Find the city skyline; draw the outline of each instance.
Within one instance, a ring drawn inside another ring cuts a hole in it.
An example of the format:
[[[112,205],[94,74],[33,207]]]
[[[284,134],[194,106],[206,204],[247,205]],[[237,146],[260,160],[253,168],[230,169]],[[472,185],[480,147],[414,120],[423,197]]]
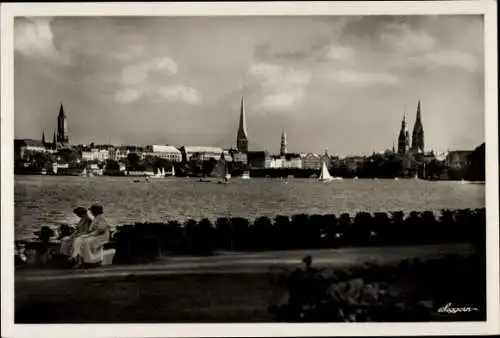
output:
[[[241,97],[244,96],[249,149],[279,152],[282,129],[286,129],[288,151],[293,152],[323,152],[325,148],[337,155],[365,154],[390,148],[398,136],[401,120],[406,111],[408,126],[412,128],[415,121],[417,103],[420,98],[426,150],[471,149],[484,142],[484,67],[481,16],[347,17],[324,17],[103,18],[55,18],[15,19],[15,138],[40,138],[42,131],[51,136],[60,102],[65,105],[70,143],[152,144],[212,145],[226,148],[236,146]],[[289,28],[297,25],[301,28],[290,37]]]

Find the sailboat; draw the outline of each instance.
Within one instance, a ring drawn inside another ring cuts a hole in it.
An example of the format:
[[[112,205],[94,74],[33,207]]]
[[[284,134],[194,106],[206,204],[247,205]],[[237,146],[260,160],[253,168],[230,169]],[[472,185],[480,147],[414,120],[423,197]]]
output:
[[[172,164],[171,176],[174,177],[175,175],[175,169],[173,165]]]
[[[161,176],[164,177],[165,177],[165,170],[163,166],[161,169]]]
[[[328,170],[324,161],[322,164],[321,172],[319,177],[318,180],[322,182],[329,182],[333,180],[333,179]]]
[[[87,170],[85,167],[82,172],[81,171],[80,176],[85,177],[87,177],[88,176],[87,171]]]

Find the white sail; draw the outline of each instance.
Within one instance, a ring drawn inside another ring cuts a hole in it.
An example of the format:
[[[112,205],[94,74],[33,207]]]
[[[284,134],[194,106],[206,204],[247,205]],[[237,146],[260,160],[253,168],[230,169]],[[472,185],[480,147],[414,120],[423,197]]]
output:
[[[165,175],[165,170],[162,166],[161,171],[161,176],[164,177]]]
[[[171,176],[175,176],[175,170],[174,166],[172,166],[171,175]]]
[[[244,179],[250,179],[250,176],[249,171],[244,171],[244,172],[241,178]]]
[[[320,181],[330,181],[333,179],[328,170],[325,162],[323,162],[320,175],[319,178]]]

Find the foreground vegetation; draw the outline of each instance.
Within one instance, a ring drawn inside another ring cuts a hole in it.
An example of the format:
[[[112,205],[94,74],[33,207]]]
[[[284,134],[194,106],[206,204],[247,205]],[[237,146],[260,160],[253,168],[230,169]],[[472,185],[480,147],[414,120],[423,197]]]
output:
[[[249,272],[233,271],[229,268],[220,271],[165,274],[115,273],[92,276],[90,271],[80,278],[76,275],[66,279],[25,280],[16,274],[15,287],[15,323],[128,323],[133,322],[152,323],[199,322],[274,322],[278,321],[299,322],[392,321],[428,321],[485,320],[485,255],[478,254],[398,261],[398,249],[387,249],[387,254],[395,258],[395,263],[383,262],[342,267],[334,263],[322,263],[327,267],[322,270],[315,268],[313,249],[312,264],[293,270],[257,270]],[[461,313],[439,312],[449,303],[454,307],[468,307],[479,309]],[[413,257],[420,256],[416,251]]]
[[[381,212],[372,214],[363,211],[352,217],[346,213],[337,216],[333,214],[323,215],[310,215],[302,214],[291,216],[278,216],[273,220],[266,217],[260,217],[253,221],[243,218],[219,218],[213,224],[208,218],[198,221],[191,219],[182,224],[176,220],[166,223],[137,223],[118,227],[112,238],[116,251],[115,262],[124,263],[152,260],[164,254],[184,254],[209,255],[218,250],[229,251],[256,251],[336,248],[340,247],[385,246],[463,242],[482,243],[485,237],[486,225],[486,214],[484,209],[444,210],[436,217],[432,211],[418,212],[410,212],[407,216],[402,212],[385,213]]]

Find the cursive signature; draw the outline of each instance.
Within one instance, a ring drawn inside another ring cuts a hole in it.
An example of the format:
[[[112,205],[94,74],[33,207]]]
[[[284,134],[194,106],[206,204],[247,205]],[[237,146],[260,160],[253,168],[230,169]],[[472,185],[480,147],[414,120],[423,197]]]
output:
[[[467,313],[477,311],[479,311],[480,310],[474,307],[453,307],[451,303],[449,303],[444,306],[438,309],[438,312],[441,313],[447,313],[451,314],[462,313]]]

